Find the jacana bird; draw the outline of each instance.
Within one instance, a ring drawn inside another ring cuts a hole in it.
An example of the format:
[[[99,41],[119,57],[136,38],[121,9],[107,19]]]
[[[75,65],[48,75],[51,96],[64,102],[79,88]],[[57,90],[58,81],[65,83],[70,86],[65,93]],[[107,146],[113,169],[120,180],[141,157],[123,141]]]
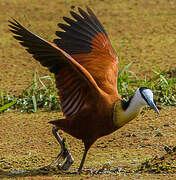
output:
[[[14,38],[20,41],[20,44],[25,47],[28,52],[33,55],[34,59],[40,62],[43,66],[48,67],[49,71],[55,74],[56,86],[58,89],[62,110],[65,118],[49,122],[54,125],[52,132],[61,146],[61,152],[52,165],[56,165],[60,168],[66,170],[73,164],[73,158],[65,146],[65,143],[58,134],[58,130],[62,130],[67,133],[76,138],[81,139],[84,144],[85,149],[78,171],[81,172],[88,151],[93,143],[99,138],[115,131],[136,117],[140,112],[143,106],[148,105],[158,113],[159,113],[153,99],[153,94],[151,90],[145,87],[141,87],[137,89],[135,94],[126,103],[120,96],[117,91],[118,57],[111,44],[108,35],[99,21],[91,9],[87,7],[87,12],[78,7],[79,14],[72,11],[70,11],[72,18],[62,17],[67,24],[63,24],[59,23],[58,26],[63,30],[55,32],[58,38],[54,39],[54,43],[49,42],[29,31],[14,19],[10,21],[10,31],[14,33]]]

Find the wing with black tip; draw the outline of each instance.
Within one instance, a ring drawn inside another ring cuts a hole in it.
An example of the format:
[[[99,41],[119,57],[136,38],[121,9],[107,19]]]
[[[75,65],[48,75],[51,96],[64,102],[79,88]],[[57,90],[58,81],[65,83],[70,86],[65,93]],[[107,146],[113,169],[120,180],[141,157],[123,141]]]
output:
[[[72,11],[70,12],[73,19],[67,17],[63,17],[64,21],[68,24],[63,24],[59,23],[58,25],[63,31],[56,31],[56,35],[60,38],[55,39],[54,42],[55,44],[69,54],[78,62],[87,69],[88,72],[92,75],[96,82],[99,87],[104,91],[109,94],[117,94],[117,84],[118,62],[118,57],[111,44],[107,34],[103,27],[91,9],[87,7],[87,13],[80,8],[78,8],[79,14]]]
[[[9,21],[10,23],[9,27],[11,28],[10,31],[13,32],[15,39],[19,40],[21,45],[25,47],[28,52],[33,55],[34,58],[38,61],[44,66],[49,68],[50,72],[55,74],[56,81],[56,85],[59,90],[60,99],[63,112],[65,116],[70,116],[78,112],[81,108],[85,102],[86,97],[88,92],[95,92],[91,95],[94,97],[99,90],[99,88],[93,78],[87,70],[83,67],[68,54],[54,44],[47,41],[34,34],[25,28],[18,22],[15,20]]]

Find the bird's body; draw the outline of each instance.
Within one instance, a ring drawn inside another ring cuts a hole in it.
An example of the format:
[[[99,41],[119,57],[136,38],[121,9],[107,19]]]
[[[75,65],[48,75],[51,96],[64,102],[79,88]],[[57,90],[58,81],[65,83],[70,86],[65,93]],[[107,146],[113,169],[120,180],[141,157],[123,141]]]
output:
[[[113,107],[115,100],[116,99],[113,100],[99,94],[97,98],[89,96],[88,96],[86,100],[85,99],[86,103],[82,106],[80,111],[75,115],[69,118],[53,121],[51,121],[51,123],[59,127],[66,132],[75,137],[82,140],[85,144],[88,140],[90,144],[91,143],[92,143],[98,138],[111,133],[117,129],[113,121]]]
[[[58,130],[62,130],[78,139],[82,140],[85,146],[85,150],[79,169],[80,172],[84,163],[87,152],[93,143],[99,138],[113,132],[137,116],[143,106],[148,104],[158,112],[156,107],[153,101],[153,97],[150,90],[146,88],[139,88],[134,96],[127,102],[122,100],[117,91],[118,56],[112,47],[107,34],[103,27],[94,14],[88,7],[87,10],[88,14],[80,8],[78,8],[80,15],[77,14],[71,11],[71,14],[74,20],[66,17],[63,18],[67,24],[59,24],[57,25],[65,31],[56,31],[56,35],[60,38],[55,39],[53,44],[30,32],[15,20],[10,22],[11,31],[15,34],[14,38],[20,41],[30,54],[44,66],[48,67],[49,70],[55,74],[56,86],[58,88],[61,105],[65,118],[49,122],[54,124],[53,133],[56,138],[61,145],[62,151],[55,162],[59,165],[60,158],[68,158],[62,167],[62,168],[68,169],[73,162],[70,153],[66,152],[65,154],[63,142],[57,133]]]

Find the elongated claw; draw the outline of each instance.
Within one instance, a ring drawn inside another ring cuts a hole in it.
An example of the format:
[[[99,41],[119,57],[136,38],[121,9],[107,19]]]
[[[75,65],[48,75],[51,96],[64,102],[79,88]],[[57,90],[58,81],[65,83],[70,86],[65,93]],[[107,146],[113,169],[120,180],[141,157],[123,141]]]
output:
[[[66,160],[63,164],[61,168],[63,169],[61,170],[68,170],[73,163],[74,161],[74,159],[69,151],[67,149],[67,153]]]
[[[74,161],[74,159],[71,154],[66,147],[65,139],[62,140],[60,136],[59,136],[57,132],[58,130],[59,129],[54,126],[52,130],[53,134],[59,143],[61,147],[61,151],[55,160],[50,165],[50,167],[56,167],[60,170],[68,170],[73,163]]]

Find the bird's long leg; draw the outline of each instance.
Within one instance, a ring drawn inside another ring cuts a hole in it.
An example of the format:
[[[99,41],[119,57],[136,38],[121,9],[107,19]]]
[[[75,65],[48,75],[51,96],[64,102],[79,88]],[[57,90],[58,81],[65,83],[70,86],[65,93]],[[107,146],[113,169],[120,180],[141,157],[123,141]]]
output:
[[[85,148],[83,156],[78,170],[78,173],[80,173],[82,169],[83,165],[84,164],[87,153],[89,148],[88,149],[86,148]]]
[[[65,146],[65,140],[62,140],[58,133],[56,132],[60,129],[55,126],[52,128],[52,132],[56,139],[59,143],[61,147],[61,151],[58,155],[56,159],[53,163],[50,164],[51,167],[57,167],[62,170],[68,170],[72,164],[73,164],[74,160],[71,154],[67,149]]]

